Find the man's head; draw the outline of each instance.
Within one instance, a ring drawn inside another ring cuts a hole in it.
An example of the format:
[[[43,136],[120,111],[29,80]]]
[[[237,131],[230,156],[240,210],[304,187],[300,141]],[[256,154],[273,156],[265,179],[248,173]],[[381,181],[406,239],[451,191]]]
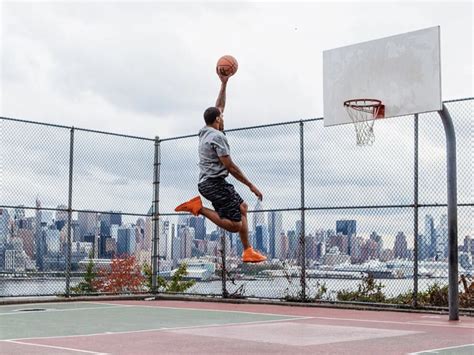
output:
[[[204,114],[204,118],[206,125],[211,126],[216,126],[218,129],[223,130],[223,115],[221,111],[218,107],[210,107],[205,110]]]

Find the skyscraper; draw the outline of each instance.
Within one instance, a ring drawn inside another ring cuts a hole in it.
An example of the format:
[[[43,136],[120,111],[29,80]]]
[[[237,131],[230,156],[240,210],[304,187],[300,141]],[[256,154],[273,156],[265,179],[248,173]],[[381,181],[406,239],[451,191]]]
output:
[[[163,259],[168,259],[169,256],[168,251],[168,246],[169,242],[168,241],[170,237],[170,222],[166,220],[161,219],[159,220],[160,228],[160,236],[158,248],[159,247],[158,253],[159,251],[159,256]]]
[[[195,229],[195,239],[204,240],[206,236],[206,233],[205,218],[201,216],[191,216],[189,219],[189,226]]]
[[[0,209],[0,245],[2,245],[6,243],[7,237],[9,233],[9,226],[10,216],[8,210],[4,209]]]
[[[119,227],[117,233],[117,253],[119,256],[124,255],[131,255],[134,253],[136,245],[136,240],[135,229],[131,227]]]
[[[93,212],[78,212],[79,237],[80,241],[84,240],[84,236],[88,235],[89,236],[93,235],[94,236],[98,234],[98,217],[97,213]]]
[[[262,202],[259,200],[258,199],[254,209],[256,211],[252,213],[252,222],[253,220],[252,227],[253,229],[251,230],[255,231],[257,226],[261,225],[265,225],[265,216],[263,212],[260,212],[263,208]]]
[[[394,245],[394,257],[398,259],[404,259],[408,257],[408,253],[407,242],[405,234],[403,232],[399,232],[396,236],[395,242]]]
[[[435,233],[435,240],[436,240],[434,248],[434,257],[439,258],[446,258],[448,255],[448,224],[447,215],[443,214],[440,219],[440,222],[436,229]]]
[[[347,243],[348,247],[347,254],[350,255],[352,254],[352,244],[357,232],[356,224],[356,220],[340,220],[336,221],[336,234],[342,233],[340,234],[347,236]]]
[[[435,257],[436,241],[436,236],[433,217],[430,215],[426,215],[425,217],[424,232],[420,239],[421,242],[419,246],[420,251],[421,261],[426,259]]]
[[[283,217],[281,212],[277,211],[272,211],[268,213],[268,225],[269,247],[269,253],[272,259],[273,257],[274,259],[278,251],[275,249],[278,248],[279,243],[277,240],[279,239],[280,235],[283,231]]]

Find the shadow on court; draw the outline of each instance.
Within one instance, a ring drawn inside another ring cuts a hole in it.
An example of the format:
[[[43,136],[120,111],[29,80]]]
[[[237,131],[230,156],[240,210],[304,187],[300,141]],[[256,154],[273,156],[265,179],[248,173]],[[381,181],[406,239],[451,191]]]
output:
[[[219,354],[335,354],[340,353],[363,354],[405,354],[409,353],[474,354],[474,318],[462,317],[459,322],[450,322],[446,315],[349,310],[307,307],[193,302],[159,300],[149,301],[72,302],[0,306],[0,354],[208,354],[212,353]]]

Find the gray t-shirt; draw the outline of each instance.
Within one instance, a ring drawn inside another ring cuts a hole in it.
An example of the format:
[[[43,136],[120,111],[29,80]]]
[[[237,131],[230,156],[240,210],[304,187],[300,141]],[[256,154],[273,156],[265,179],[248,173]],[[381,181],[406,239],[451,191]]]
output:
[[[228,171],[218,158],[220,157],[230,155],[230,148],[226,136],[220,131],[208,126],[204,126],[199,132],[199,165],[200,169],[199,182],[205,181],[210,178],[223,177],[227,177],[229,173]]]

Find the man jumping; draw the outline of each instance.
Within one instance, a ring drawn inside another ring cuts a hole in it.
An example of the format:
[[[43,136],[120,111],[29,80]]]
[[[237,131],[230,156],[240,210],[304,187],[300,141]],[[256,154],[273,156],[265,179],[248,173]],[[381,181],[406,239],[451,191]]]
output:
[[[212,202],[215,211],[202,206],[200,195],[176,207],[175,211],[189,212],[196,216],[200,214],[206,217],[221,228],[233,233],[238,232],[244,249],[242,256],[243,262],[251,262],[256,263],[266,261],[266,257],[253,249],[248,241],[248,227],[247,212],[248,206],[237,192],[232,185],[226,182],[225,178],[230,174],[245,185],[262,201],[263,195],[245,176],[241,170],[232,160],[230,156],[230,148],[226,137],[223,132],[224,128],[223,112],[225,107],[227,82],[230,76],[218,71],[221,82],[221,86],[215,107],[209,107],[204,113],[205,126],[199,131],[199,163],[200,171],[198,189],[201,195]]]

